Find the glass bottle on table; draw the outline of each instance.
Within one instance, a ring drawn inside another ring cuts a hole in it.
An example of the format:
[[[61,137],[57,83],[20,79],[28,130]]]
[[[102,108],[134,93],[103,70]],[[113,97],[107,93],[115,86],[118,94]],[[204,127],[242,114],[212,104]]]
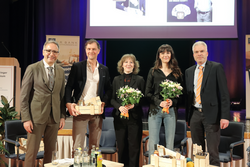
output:
[[[90,167],[95,167],[96,165],[95,151],[95,145],[92,145],[92,147],[90,157]]]
[[[78,148],[77,148],[74,153],[74,167],[81,167],[81,150]]]
[[[95,154],[96,165],[95,166],[97,167],[97,157],[99,153],[99,147],[96,147]]]
[[[85,149],[82,155],[82,167],[89,167],[89,156],[87,151]]]

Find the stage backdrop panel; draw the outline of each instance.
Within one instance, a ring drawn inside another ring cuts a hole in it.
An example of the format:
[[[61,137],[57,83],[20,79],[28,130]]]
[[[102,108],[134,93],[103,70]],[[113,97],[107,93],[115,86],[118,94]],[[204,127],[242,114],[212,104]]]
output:
[[[14,98],[14,74],[15,76],[14,66],[2,66],[1,64],[0,69],[0,81],[1,79],[0,86],[0,95],[2,95],[6,97],[9,102],[11,100],[10,106],[13,106],[13,101],[15,101],[11,98]],[[3,107],[2,103],[0,103],[0,107]]]
[[[246,35],[246,119],[250,119],[250,102],[249,104],[250,98],[250,35]]]
[[[79,49],[80,37],[78,36],[69,36],[51,35],[46,35],[46,40],[53,40],[58,42],[59,43],[60,51],[57,61],[57,64],[61,65],[65,72],[65,84],[66,84],[71,68],[72,64],[76,62],[79,62]]]

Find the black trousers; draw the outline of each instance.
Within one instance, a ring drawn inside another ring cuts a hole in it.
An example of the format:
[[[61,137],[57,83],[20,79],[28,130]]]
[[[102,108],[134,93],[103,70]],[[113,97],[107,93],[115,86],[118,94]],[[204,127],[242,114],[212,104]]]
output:
[[[220,166],[219,153],[218,149],[220,141],[220,125],[218,124],[208,124],[205,120],[204,114],[196,109],[194,109],[192,117],[190,123],[191,135],[193,143],[194,144],[201,145],[204,152],[205,150],[205,138],[204,134],[206,134],[207,148],[209,153],[210,161],[210,165]]]
[[[124,164],[124,167],[139,167],[139,158],[141,142],[142,134],[142,123],[141,119],[134,121],[136,120],[131,120],[118,117],[120,116],[115,116],[114,119],[114,124],[118,149],[118,160],[119,162]]]

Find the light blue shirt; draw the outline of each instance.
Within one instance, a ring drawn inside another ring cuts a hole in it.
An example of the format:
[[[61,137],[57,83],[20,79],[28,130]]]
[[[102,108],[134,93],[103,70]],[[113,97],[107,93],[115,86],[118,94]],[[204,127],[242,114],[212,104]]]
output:
[[[199,67],[201,66],[197,64],[194,74],[194,95],[195,93],[194,100],[194,107],[198,108],[202,108],[202,104],[197,103],[196,100],[196,96],[197,82],[198,81]],[[204,63],[201,65],[203,67],[202,71],[203,70],[204,73],[205,67],[206,62]]]

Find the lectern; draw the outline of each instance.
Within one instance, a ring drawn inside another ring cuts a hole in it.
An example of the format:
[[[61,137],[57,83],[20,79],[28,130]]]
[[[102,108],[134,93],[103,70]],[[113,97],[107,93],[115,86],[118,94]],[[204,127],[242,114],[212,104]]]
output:
[[[21,69],[19,65],[19,63],[17,59],[12,57],[0,57],[0,83],[0,95],[4,95],[4,96],[8,95],[8,96],[7,100],[10,101],[13,97],[13,105],[20,116],[20,96],[21,78]]]

